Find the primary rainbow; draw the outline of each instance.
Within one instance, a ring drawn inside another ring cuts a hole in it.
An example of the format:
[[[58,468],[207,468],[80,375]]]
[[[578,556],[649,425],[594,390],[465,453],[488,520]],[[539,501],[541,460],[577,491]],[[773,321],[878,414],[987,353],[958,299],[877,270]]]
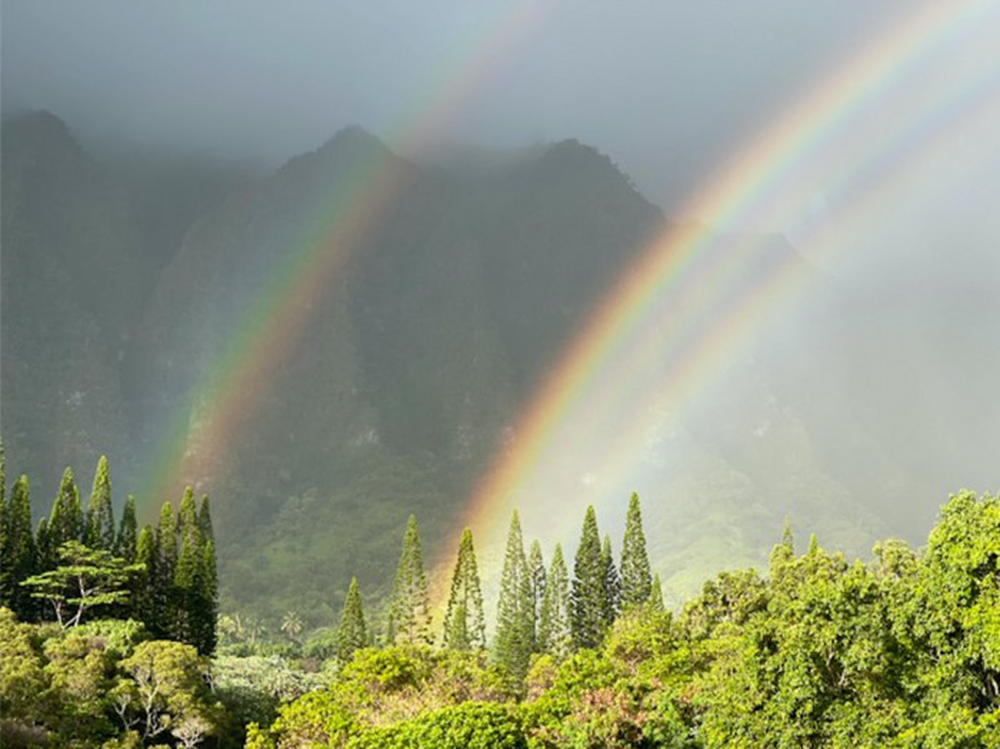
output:
[[[411,177],[390,152],[380,151],[339,180],[340,188],[327,199],[313,223],[303,228],[299,241],[276,261],[269,279],[256,294],[239,328],[233,331],[223,352],[187,396],[187,403],[173,409],[173,416],[155,450],[141,493],[147,514],[152,504],[168,499],[184,483],[202,487],[224,459],[229,442],[234,439],[275,375],[276,369],[311,317],[311,311],[362,237],[377,223],[382,213]],[[468,95],[534,29],[550,14],[555,3],[524,0],[504,5],[484,22],[478,34],[467,35],[460,45],[442,55],[436,75],[424,89],[415,93],[387,140],[404,153],[418,150],[446,126]]]
[[[607,463],[613,467],[635,451],[648,422],[631,423],[619,413],[634,414],[634,409],[615,410],[630,396],[662,401],[663,409],[676,405],[734,356],[754,325],[803,278],[795,264],[783,261],[756,269],[731,298],[715,293],[716,289],[731,290],[726,263],[732,261],[732,248],[724,248],[717,232],[739,232],[760,224],[760,217],[780,195],[788,174],[876,101],[877,97],[923,61],[933,51],[949,44],[980,21],[993,4],[988,1],[941,2],[933,0],[888,29],[738,151],[735,157],[704,184],[680,215],[705,221],[671,226],[644,250],[603,301],[516,421],[514,442],[481,479],[454,531],[454,543],[465,525],[488,537],[477,545],[498,544],[514,505],[534,500],[527,492],[539,475],[565,460],[558,453],[574,453],[573,439],[587,439],[582,423],[616,436]],[[671,368],[650,393],[637,393],[634,386],[644,363],[671,346]],[[552,525],[578,524],[582,511],[576,497],[545,497],[545,517]],[[449,567],[451,549],[442,549],[441,571]],[[622,485],[618,490],[625,499],[630,488]],[[617,417],[614,425],[602,420]]]

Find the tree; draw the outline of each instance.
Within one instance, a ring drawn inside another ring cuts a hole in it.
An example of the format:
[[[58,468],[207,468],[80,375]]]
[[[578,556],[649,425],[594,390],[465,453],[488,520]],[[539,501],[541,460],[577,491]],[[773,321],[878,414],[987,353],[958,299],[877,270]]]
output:
[[[622,550],[621,563],[621,606],[623,610],[642,604],[649,599],[652,591],[652,578],[642,524],[639,497],[637,493],[631,493]]]
[[[580,541],[576,555],[571,593],[571,621],[574,644],[578,648],[595,648],[600,644],[605,630],[607,603],[606,593],[607,587],[606,579],[607,571],[603,558],[595,511],[592,505],[587,507]]]
[[[453,574],[444,623],[443,636],[443,644],[446,649],[455,650],[482,650],[486,648],[484,614],[480,581],[471,530],[466,527],[461,537],[456,565]]]
[[[340,627],[337,633],[337,656],[341,663],[347,663],[352,659],[355,652],[367,646],[368,642],[368,634],[363,611],[363,600],[356,577],[352,577],[348,592],[345,598]]]
[[[110,475],[106,456],[101,456],[96,469],[87,517],[86,544],[92,548],[105,550],[113,553],[115,549],[115,525],[112,501]]]
[[[193,515],[182,514],[182,547],[175,571],[173,583],[173,592],[176,605],[171,633],[172,638],[194,645],[199,648],[198,628],[198,620],[202,610],[204,559],[200,535],[194,522]]]
[[[138,531],[136,499],[133,495],[129,495],[126,500],[115,543],[115,555],[123,558],[130,563],[135,561],[137,550]]]
[[[67,467],[64,472],[57,497],[53,505],[48,525],[48,540],[53,550],[58,550],[62,544],[71,541],[83,541],[85,537],[85,527],[79,492],[75,482],[72,469]]]
[[[206,680],[207,664],[190,645],[167,641],[148,641],[138,645],[132,654],[120,664],[128,677],[115,688],[113,695],[115,709],[125,730],[137,730],[145,742],[173,729],[180,729],[179,740],[190,740],[192,721],[199,721],[197,732],[199,736],[213,733],[219,725],[218,709],[210,703]]]
[[[29,482],[27,476],[22,475],[15,483],[11,491],[6,514],[7,540],[3,562],[6,576],[7,592],[6,596],[8,605],[22,620],[32,620],[37,607],[28,590],[21,586],[21,583],[39,571],[36,545],[32,532],[32,518],[29,494]]]
[[[541,607],[538,634],[538,646],[541,651],[550,654],[559,661],[568,657],[572,648],[572,636],[570,620],[570,602],[568,574],[565,565],[561,545],[557,544],[554,550]]]
[[[541,652],[539,642],[538,631],[540,622],[541,610],[547,584],[547,578],[541,546],[537,539],[532,542],[529,553],[527,563],[528,573],[531,586],[532,602],[532,652]]]
[[[610,627],[617,616],[621,589],[621,582],[614,563],[612,547],[609,534],[605,536],[601,551],[601,557],[605,583],[604,590],[604,619],[606,626]]]
[[[658,572],[654,578],[649,599],[649,604],[652,610],[657,611],[664,611],[665,608],[661,582]]]
[[[32,597],[47,601],[52,605],[59,624],[65,628],[75,627],[80,623],[85,612],[94,607],[123,603],[127,601],[129,594],[126,588],[130,574],[135,568],[114,557],[108,551],[91,549],[78,541],[68,541],[61,546],[58,552],[61,563],[57,568],[30,577],[20,584],[32,590]]]
[[[214,534],[210,509],[210,503],[208,495],[203,495],[198,512],[198,516],[197,520],[199,529],[205,542],[214,542]]]
[[[156,632],[156,593],[154,588],[158,579],[158,572],[157,568],[158,556],[154,532],[151,526],[147,525],[142,530],[137,539],[135,560],[137,567],[137,571],[133,578],[132,584],[134,593],[131,608],[132,617],[144,623],[151,632]]]
[[[301,617],[295,611],[287,611],[282,618],[279,629],[283,633],[293,641],[298,642],[298,637],[301,633],[303,629],[303,625]]]
[[[36,560],[35,567],[37,571],[44,571],[54,568],[57,560],[55,549],[52,544],[51,534],[49,533],[48,522],[48,518],[43,516],[38,523],[35,538]]]
[[[196,613],[195,628],[196,641],[200,652],[207,655],[214,652],[217,642],[218,585],[217,574],[217,566],[214,540],[208,540],[203,549],[202,560],[200,607]]]
[[[428,586],[423,564],[421,545],[417,523],[415,516],[410,515],[404,535],[401,554],[394,582],[388,615],[386,639],[389,644],[400,642],[412,644],[422,643],[430,644],[432,640],[430,629],[430,610]]]
[[[534,631],[534,603],[530,577],[524,552],[522,536],[518,513],[514,511],[508,533],[499,597],[495,644],[495,658],[515,685],[522,684],[527,671],[533,647]]]
[[[149,623],[152,632],[158,636],[169,636],[174,632],[176,625],[177,597],[175,587],[175,577],[178,558],[175,517],[172,505],[166,501],[162,506],[155,539],[157,551],[153,575],[151,579],[152,605],[152,617]]]

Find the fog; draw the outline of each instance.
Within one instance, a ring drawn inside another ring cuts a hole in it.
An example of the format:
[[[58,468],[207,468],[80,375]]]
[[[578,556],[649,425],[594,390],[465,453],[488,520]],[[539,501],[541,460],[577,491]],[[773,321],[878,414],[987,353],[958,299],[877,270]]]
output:
[[[909,2],[843,4],[774,0],[733,3],[536,3],[524,21],[506,26],[506,3],[363,3],[341,2],[244,3],[8,2],[3,5],[3,94],[6,107],[48,108],[81,130],[154,143],[169,143],[273,163],[317,146],[346,124],[359,124],[386,138],[399,134],[422,108],[432,107],[445,88],[459,86],[458,100],[437,125],[435,139],[510,148],[572,137],[599,147],[623,166],[651,200],[668,208],[743,140],[867,38],[908,10]],[[490,55],[472,84],[463,89],[466,65],[480,54],[476,46],[492,45]]]

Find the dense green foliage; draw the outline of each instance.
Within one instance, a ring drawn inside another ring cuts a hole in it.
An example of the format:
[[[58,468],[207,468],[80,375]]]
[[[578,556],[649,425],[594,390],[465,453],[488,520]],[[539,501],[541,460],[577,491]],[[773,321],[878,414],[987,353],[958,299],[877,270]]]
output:
[[[257,748],[302,746],[408,747],[431,735],[438,746],[655,747],[999,747],[1000,738],[1000,498],[964,492],[952,498],[923,551],[914,551],[898,540],[880,544],[868,565],[822,549],[814,538],[805,554],[797,554],[789,535],[774,548],[766,578],[752,570],[723,573],[704,584],[702,592],[676,614],[663,610],[655,580],[648,600],[625,608],[595,648],[581,647],[560,660],[547,653],[534,656],[522,689],[511,688],[511,674],[502,660],[492,667],[472,654],[424,647],[362,651],[327,687],[282,707],[272,726],[251,729],[248,746]],[[561,553],[556,550],[548,577],[547,596],[558,586]],[[597,526],[588,510],[586,526]]]
[[[63,627],[74,628],[93,615],[140,620],[153,637],[189,643],[205,656],[214,652],[216,641],[217,573],[208,498],[198,507],[190,490],[183,497],[177,517],[170,502],[163,505],[157,530],[147,526],[137,536],[136,506],[132,496],[127,500],[119,527],[115,529],[109,465],[103,455],[98,463],[89,510],[84,515],[72,471],[67,467],[48,519],[43,518],[33,535],[28,477],[22,475],[2,503],[3,532],[0,536],[0,555],[4,570],[0,588],[0,606],[8,607],[23,622],[56,620]]]

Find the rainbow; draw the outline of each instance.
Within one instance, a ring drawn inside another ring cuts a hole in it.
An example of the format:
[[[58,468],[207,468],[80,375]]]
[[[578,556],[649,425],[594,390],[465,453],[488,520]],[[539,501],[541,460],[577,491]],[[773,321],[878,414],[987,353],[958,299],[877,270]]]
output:
[[[787,259],[770,262],[732,260],[751,253],[734,235],[764,224],[787,196],[783,194],[792,174],[818,158],[850,125],[859,130],[861,117],[892,87],[911,83],[931,54],[951,48],[978,27],[988,28],[1000,19],[983,20],[997,5],[987,0],[928,3],[871,40],[867,47],[777,118],[704,183],[680,214],[702,220],[671,226],[643,250],[598,307],[516,421],[513,443],[482,476],[453,531],[453,549],[464,526],[475,529],[480,550],[498,549],[510,513],[517,504],[528,526],[534,513],[549,535],[563,535],[581,519],[579,492],[548,493],[545,488],[571,477],[582,456],[576,447],[596,431],[612,436],[597,450],[601,476],[624,477],[624,466],[635,459],[651,429],[663,422],[737,356],[756,325],[809,276]],[[949,117],[931,117],[931,125],[883,160],[884,141],[862,158],[863,163],[879,161],[879,178],[864,186],[848,218],[855,220],[869,213],[892,188],[962,131],[965,108],[984,93],[982,80],[949,102]],[[837,244],[826,232],[806,241],[828,253]],[[452,549],[442,549],[441,572],[450,566]],[[620,486],[615,489],[625,499],[631,486]],[[669,361],[666,373],[653,363]]]
[[[172,418],[153,451],[140,493],[146,515],[155,503],[168,498],[184,484],[203,487],[223,463],[228,448],[272,380],[285,354],[295,345],[315,306],[363,237],[412,178],[390,151],[381,151],[358,165],[340,181],[341,189],[327,199],[319,216],[303,230],[299,241],[278,259],[266,283],[257,293],[247,315],[227,339],[227,348],[188,393],[185,402],[172,409]],[[551,15],[556,3],[523,1],[502,5],[494,15],[486,18],[479,33],[467,35],[457,47],[443,55],[427,87],[405,104],[397,126],[387,135],[387,141],[403,153],[418,152],[451,120],[471,93]]]

